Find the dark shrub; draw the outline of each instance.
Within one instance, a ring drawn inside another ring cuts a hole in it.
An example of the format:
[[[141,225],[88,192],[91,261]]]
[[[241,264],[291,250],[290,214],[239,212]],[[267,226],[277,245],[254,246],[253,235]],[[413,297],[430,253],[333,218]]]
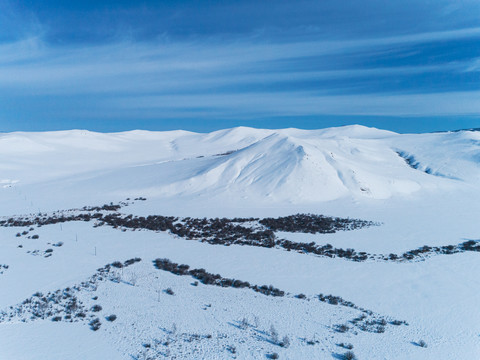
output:
[[[91,311],[96,312],[98,312],[102,310],[102,307],[100,305],[96,304],[97,305],[92,306]]]
[[[347,360],[353,360],[357,359],[355,355],[352,351],[347,351],[349,352],[346,352],[343,356],[344,359]]]
[[[90,328],[91,330],[96,331],[100,328],[101,324],[101,323],[99,319],[100,318],[96,318],[89,322]]]
[[[166,294],[170,295],[174,295],[174,291],[170,288],[167,288],[165,291]]]
[[[281,347],[288,348],[290,345],[290,340],[288,336],[284,336],[282,340],[279,344]]]
[[[141,260],[141,258],[135,257],[137,258],[133,258],[125,261],[124,266],[129,266],[137,262],[140,262]]]
[[[116,320],[117,318],[117,316],[113,314],[108,316],[107,315],[106,320],[112,322]]]
[[[419,346],[425,348],[427,347],[427,345],[425,341],[424,340],[420,340],[418,343]]]
[[[341,325],[336,325],[336,327],[335,327],[337,332],[344,333],[348,331],[349,329],[349,327],[348,326],[344,324],[339,324]]]

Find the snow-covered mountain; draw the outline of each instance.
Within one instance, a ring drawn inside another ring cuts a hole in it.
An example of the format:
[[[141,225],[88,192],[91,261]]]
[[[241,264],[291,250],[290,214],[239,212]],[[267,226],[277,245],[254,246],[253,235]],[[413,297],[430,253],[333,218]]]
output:
[[[476,309],[480,300],[478,251],[480,203],[480,132],[470,131],[405,135],[358,125],[320,130],[235,128],[204,134],[182,131],[160,132],[139,131],[105,134],[80,130],[56,132],[0,134],[0,359],[155,359],[159,358],[212,359],[259,359],[279,355],[281,359],[342,358],[351,344],[358,359],[474,359],[480,352],[480,315]],[[341,218],[331,230],[312,230],[326,222],[314,214]],[[285,296],[271,296],[277,291],[260,287],[270,284]],[[298,213],[314,216],[281,218]],[[173,264],[188,264],[187,270]],[[285,335],[290,344],[282,342]]]
[[[55,193],[62,191],[62,199],[77,196],[91,200],[91,188],[103,195],[105,202],[132,196],[164,197],[210,197],[225,194],[230,197],[278,202],[313,203],[347,197],[383,199],[436,189],[441,192],[451,187],[463,187],[466,183],[474,185],[479,182],[480,133],[468,131],[455,133],[405,135],[359,126],[310,131],[293,129],[277,130],[262,130],[247,128],[237,128],[202,134],[179,131],[167,132],[152,132],[138,131],[110,134],[102,134],[83,131],[72,131],[45,133],[16,133],[0,135],[0,158],[1,182],[5,189],[13,183],[18,188],[30,188],[55,189]]]

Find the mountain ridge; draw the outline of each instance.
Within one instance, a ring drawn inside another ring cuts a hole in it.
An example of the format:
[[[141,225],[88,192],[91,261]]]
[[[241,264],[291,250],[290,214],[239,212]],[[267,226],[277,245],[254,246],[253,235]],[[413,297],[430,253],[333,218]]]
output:
[[[378,129],[356,125],[315,130],[287,129],[274,130],[239,127],[204,134],[181,131],[154,132],[146,131],[135,131],[107,134],[79,130],[41,133],[13,133],[0,135],[0,169],[2,173],[0,180],[4,189],[13,187],[27,192],[29,186],[41,186],[46,192],[61,191],[66,198],[75,193],[88,196],[91,188],[114,200],[131,196],[146,196],[160,198],[184,197],[241,198],[250,201],[307,203],[330,201],[346,197],[379,200],[412,195],[420,191],[440,191],[463,182],[476,186],[480,175],[480,137],[474,132],[458,132],[435,134],[400,134]]]

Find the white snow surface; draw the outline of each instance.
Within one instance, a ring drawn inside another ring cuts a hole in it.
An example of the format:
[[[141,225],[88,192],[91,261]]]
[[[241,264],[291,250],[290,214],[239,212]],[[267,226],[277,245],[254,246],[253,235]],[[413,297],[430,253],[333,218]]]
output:
[[[142,261],[124,270],[121,283],[101,282],[97,290],[78,294],[86,304],[102,304],[101,329],[92,332],[86,323],[53,322],[49,320],[0,322],[0,359],[147,359],[145,344],[170,341],[158,358],[197,359],[265,359],[268,354],[278,353],[281,359],[341,359],[345,351],[338,343],[351,343],[357,359],[480,359],[480,253],[472,252],[433,256],[422,261],[405,262],[353,261],[250,246],[223,246],[182,239],[167,233],[148,231],[122,231],[108,227],[93,228],[90,222],[72,222],[38,227],[28,234],[39,234],[39,240],[15,235],[29,228],[0,227],[0,263],[9,266],[0,276],[0,311],[16,306],[37,291],[45,293],[80,284],[95,273],[96,269],[114,261],[140,257]],[[104,134],[81,130],[35,133],[0,133],[0,216],[7,218],[16,215],[44,213],[132,200],[119,212],[144,216],[154,214],[199,217],[277,217],[301,212],[372,220],[380,226],[330,234],[276,233],[278,237],[300,242],[312,242],[379,254],[400,253],[420,247],[453,245],[480,238],[480,132],[470,131],[420,134],[400,134],[359,125],[318,130],[233,128],[204,134],[181,131],[160,132],[138,131]],[[250,290],[191,284],[194,279],[157,270],[151,265],[155,258],[165,258],[253,284],[272,285],[292,294],[305,293],[310,300],[268,297]],[[385,317],[408,321],[408,326],[387,326],[385,333],[338,333],[333,325],[346,323],[359,314],[352,309],[323,303],[313,298],[319,293],[336,295]],[[292,343],[286,348],[273,344],[268,331],[272,325]],[[65,244],[54,249],[51,257],[34,256],[34,249],[41,253],[60,241]],[[237,326],[243,317],[251,324],[246,330]],[[103,317],[116,313],[117,320],[110,323]],[[201,334],[201,340],[188,339],[193,334]],[[315,345],[308,345],[305,339],[316,339]],[[428,347],[414,345],[423,339]],[[171,287],[174,296],[162,292]],[[147,201],[133,201],[142,196]]]

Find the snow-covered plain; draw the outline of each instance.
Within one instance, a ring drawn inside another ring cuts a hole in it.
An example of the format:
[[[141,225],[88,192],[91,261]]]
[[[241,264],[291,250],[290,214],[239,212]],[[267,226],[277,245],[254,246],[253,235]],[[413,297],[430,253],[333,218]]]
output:
[[[11,312],[35,292],[47,293],[84,283],[105,265],[138,257],[143,260],[115,272],[113,279],[108,277],[88,288],[82,288],[75,294],[88,308],[100,303],[100,329],[92,332],[87,321],[72,322],[32,319],[29,313],[0,322],[0,359],[137,359],[158,358],[197,359],[264,359],[277,352],[280,359],[340,359],[348,350],[338,344],[351,343],[357,359],[476,359],[480,357],[480,271],[479,252],[436,254],[411,261],[353,261],[336,257],[330,258],[280,249],[238,245],[224,246],[182,238],[166,232],[95,227],[93,222],[74,221],[34,227],[0,227],[0,311]],[[326,234],[276,232],[278,238],[379,254],[398,254],[421,247],[453,245],[480,238],[480,131],[404,135],[358,126],[309,131],[295,129],[273,130],[237,128],[202,134],[181,131],[165,132],[136,131],[110,134],[75,131],[40,133],[9,133],[0,135],[0,215],[4,218],[124,202],[129,204],[118,210],[121,214],[193,217],[273,217],[307,213],[375,221],[378,226]],[[154,268],[152,260],[163,258],[226,277],[261,285],[272,285],[290,294],[284,297],[266,296],[248,289],[225,288],[201,284],[193,287],[193,277],[176,275]],[[318,301],[319,293],[336,295],[389,321],[404,320],[409,326],[387,324],[383,332],[361,331],[350,322],[363,313],[353,308]],[[273,325],[281,338],[288,336],[290,346],[279,346],[270,330]],[[338,332],[338,324],[346,324],[350,330]],[[104,318],[113,313],[118,317],[112,323]],[[307,299],[294,298],[302,292]],[[427,347],[417,346],[422,339]]]

